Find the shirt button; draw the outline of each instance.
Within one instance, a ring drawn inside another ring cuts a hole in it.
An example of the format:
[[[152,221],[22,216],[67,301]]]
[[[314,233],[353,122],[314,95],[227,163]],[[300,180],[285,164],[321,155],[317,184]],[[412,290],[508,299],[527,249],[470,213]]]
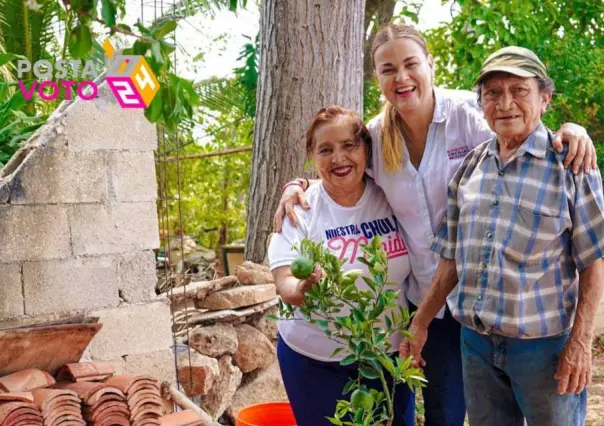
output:
[[[503,171],[499,171],[498,175],[500,176],[504,176],[504,172]]]
[[[491,233],[490,231],[486,233],[487,238],[490,239],[491,239],[493,235],[492,232]]]
[[[478,295],[477,298],[477,300],[482,300],[482,296],[480,295]]]
[[[494,200],[496,201],[493,201],[492,205],[495,206],[497,206],[499,204],[498,200]]]
[[[482,269],[486,269],[488,267],[487,263],[482,263],[481,265]]]

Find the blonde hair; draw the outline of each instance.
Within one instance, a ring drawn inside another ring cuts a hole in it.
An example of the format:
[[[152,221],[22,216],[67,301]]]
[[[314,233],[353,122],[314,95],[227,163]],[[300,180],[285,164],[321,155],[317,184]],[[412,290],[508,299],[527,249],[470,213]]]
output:
[[[403,159],[403,141],[399,129],[402,124],[402,118],[396,109],[390,102],[386,101],[383,110],[383,119],[381,125],[381,139],[383,159],[383,164],[386,171],[390,172],[394,172],[400,169]],[[375,53],[379,47],[392,40],[407,38],[412,40],[419,44],[427,57],[429,52],[426,42],[422,35],[412,26],[401,24],[390,24],[380,29],[374,39],[371,51],[371,57],[374,70],[375,70]]]

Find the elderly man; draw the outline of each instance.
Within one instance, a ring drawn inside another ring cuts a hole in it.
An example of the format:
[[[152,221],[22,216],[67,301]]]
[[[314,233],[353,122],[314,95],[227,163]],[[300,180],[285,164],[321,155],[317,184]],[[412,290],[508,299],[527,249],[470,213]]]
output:
[[[591,377],[591,348],[595,317],[604,285],[604,206],[601,177],[598,170],[574,175],[563,166],[564,153],[557,153],[552,144],[552,135],[540,121],[552,97],[553,85],[545,67],[532,51],[518,47],[506,47],[491,55],[484,64],[477,82],[479,98],[486,118],[496,136],[468,154],[449,186],[447,214],[431,248],[442,256],[429,294],[416,313],[409,330],[416,338],[401,345],[401,356],[413,355],[420,366],[425,364],[420,352],[427,338],[428,325],[447,301],[452,314],[462,325],[462,349],[464,390],[471,426],[522,426],[525,418],[529,425],[572,426],[584,424],[586,408],[586,389]]]

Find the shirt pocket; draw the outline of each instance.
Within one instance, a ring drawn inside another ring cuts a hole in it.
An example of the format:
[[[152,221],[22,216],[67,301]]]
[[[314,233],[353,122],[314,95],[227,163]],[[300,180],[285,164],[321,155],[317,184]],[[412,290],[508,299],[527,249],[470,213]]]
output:
[[[514,208],[510,223],[511,233],[507,242],[503,241],[503,251],[505,256],[516,263],[524,265],[540,265],[544,260],[549,261],[554,260],[559,256],[561,247],[560,238],[565,229],[565,222],[564,214],[558,206],[560,206],[560,196],[555,194],[547,198],[547,205],[538,205],[531,200],[521,200]]]

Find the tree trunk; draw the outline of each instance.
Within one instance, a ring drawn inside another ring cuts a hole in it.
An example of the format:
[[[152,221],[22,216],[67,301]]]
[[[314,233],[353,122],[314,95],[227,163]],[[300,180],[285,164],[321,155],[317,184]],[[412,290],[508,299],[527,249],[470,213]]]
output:
[[[362,112],[364,18],[365,0],[265,0],[262,4],[260,27],[260,67],[255,126],[252,171],[247,221],[246,250],[246,259],[259,263],[264,261],[269,236],[273,228],[273,216],[281,195],[281,186],[287,181],[297,176],[304,176],[303,168],[306,158],[304,139],[305,130],[318,110],[326,104],[336,104]]]

